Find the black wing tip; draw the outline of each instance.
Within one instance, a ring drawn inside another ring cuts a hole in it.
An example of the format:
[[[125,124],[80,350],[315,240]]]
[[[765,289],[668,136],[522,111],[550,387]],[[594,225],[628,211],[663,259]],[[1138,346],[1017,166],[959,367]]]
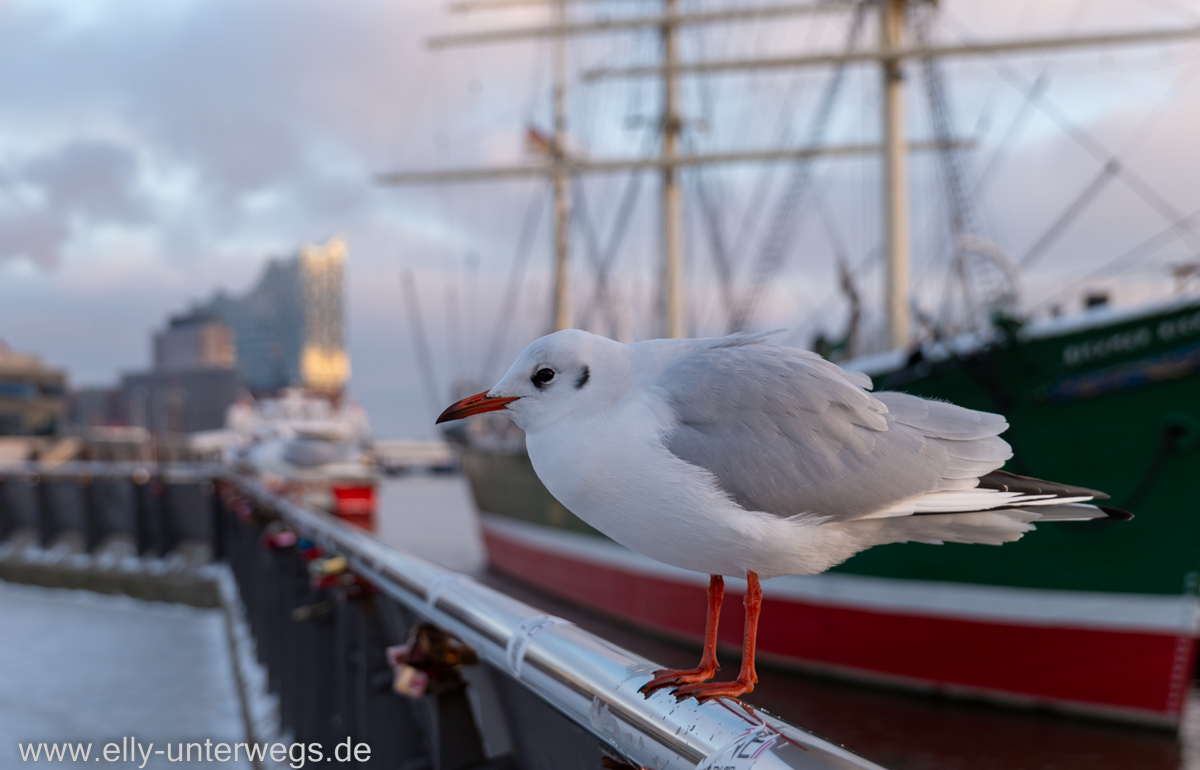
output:
[[[980,478],[979,487],[1030,494],[1050,494],[1061,497],[1089,496],[1097,500],[1109,500],[1109,495],[1101,491],[1024,476],[1001,470],[995,470]]]
[[[1134,514],[1119,508],[1098,505],[1097,507],[1106,514],[1106,520],[1123,521],[1127,521],[1134,518]]]

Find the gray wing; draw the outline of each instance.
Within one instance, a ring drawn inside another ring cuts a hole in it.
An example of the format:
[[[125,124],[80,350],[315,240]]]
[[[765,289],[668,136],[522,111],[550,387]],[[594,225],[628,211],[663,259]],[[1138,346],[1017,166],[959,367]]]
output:
[[[865,374],[845,371],[810,352],[766,343],[759,337],[723,338],[666,368],[658,383],[677,416],[679,424],[666,436],[666,445],[677,457],[713,472],[723,488],[743,507],[784,516],[809,513],[847,521],[893,509],[899,502],[930,492],[975,488],[979,477],[1001,466],[1012,452],[998,434],[1008,427],[1003,417],[899,393],[868,394],[871,382]]]

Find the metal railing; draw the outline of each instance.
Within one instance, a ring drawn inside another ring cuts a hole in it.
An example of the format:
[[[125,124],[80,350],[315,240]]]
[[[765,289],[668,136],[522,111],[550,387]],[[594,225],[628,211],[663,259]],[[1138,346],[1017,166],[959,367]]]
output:
[[[559,770],[575,767],[688,768],[814,768],[879,768],[845,749],[737,701],[678,702],[665,690],[645,699],[636,690],[658,666],[566,621],[414,555],[387,546],[363,531],[282,498],[254,480],[210,467],[81,467],[77,464],[48,471],[31,466],[0,467],[0,541],[31,521],[28,513],[13,513],[12,481],[77,479],[91,489],[97,478],[125,478],[154,492],[150,479],[185,479],[210,497],[210,504],[189,513],[206,521],[176,521],[161,502],[153,515],[147,503],[133,522],[135,538],[140,530],[210,532],[213,554],[230,564],[273,692],[279,694],[283,725],[298,739],[335,742],[350,735],[373,743],[372,766],[454,768],[478,767]],[[394,646],[408,639],[410,653],[418,634],[429,628],[463,642],[478,655],[480,666],[460,668],[470,686],[440,686],[435,673],[423,698],[396,697],[405,690]],[[44,494],[38,519],[44,547],[64,526]],[[87,505],[82,526],[91,528],[90,545],[105,540],[104,523],[119,520]]]

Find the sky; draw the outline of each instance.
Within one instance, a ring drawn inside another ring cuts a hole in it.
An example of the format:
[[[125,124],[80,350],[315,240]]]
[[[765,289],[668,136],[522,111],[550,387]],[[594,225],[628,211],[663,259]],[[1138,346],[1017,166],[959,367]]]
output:
[[[432,418],[462,379],[489,385],[526,343],[548,330],[550,243],[545,185],[536,181],[389,188],[373,182],[378,172],[527,162],[525,126],[549,127],[549,47],[538,42],[429,51],[423,41],[432,34],[542,23],[544,6],[456,15],[434,0],[111,1],[9,0],[0,11],[0,339],[67,369],[72,385],[101,385],[150,365],[150,336],[168,317],[217,291],[247,292],[268,260],[336,235],[348,240],[347,329],[353,368],[351,394],[367,407],[378,436],[432,437]],[[1096,198],[1019,277],[1023,309],[1077,306],[1082,290],[1103,288],[1123,303],[1146,301],[1171,290],[1166,266],[1196,257],[1200,241],[1184,233],[1105,272],[1105,264],[1200,207],[1200,42],[1167,46],[948,62],[943,67],[953,130],[971,145],[962,155],[976,231],[1019,260],[1114,157],[1122,171],[1102,177]],[[834,252],[844,252],[865,299],[868,329],[878,327],[879,158],[872,155],[813,164],[811,197],[786,261],[769,282],[751,327],[788,329],[796,343],[844,326],[846,305],[836,292]],[[656,178],[607,175],[576,183],[575,277],[580,323],[638,338],[652,335],[657,242]],[[685,175],[685,230],[691,329],[698,335],[726,331],[711,240],[719,230],[743,291],[790,167],[722,167]],[[686,78],[681,87],[686,147],[701,152],[804,144],[830,70]],[[569,149],[586,158],[654,153],[659,91],[652,81],[583,80],[584,71],[655,60],[654,32],[587,37],[570,48]],[[1196,0],[943,0],[929,36],[947,42],[1200,24]],[[681,38],[681,58],[695,60],[839,50],[847,39],[847,13],[690,31]],[[932,313],[945,298],[947,214],[937,156],[911,155],[915,298]],[[850,67],[821,139],[828,144],[874,143],[878,137],[878,73],[869,67]],[[907,71],[907,131],[914,141],[933,136],[919,67]],[[583,316],[593,292],[592,263],[604,251],[614,254],[612,314]],[[400,276],[413,274],[434,365],[419,364]],[[641,0],[572,3],[573,18],[654,14],[657,3]],[[626,194],[631,202],[628,230],[617,242],[614,223]],[[511,311],[501,312],[510,274],[522,277]],[[525,218],[538,219],[527,250],[517,249]],[[684,1],[684,9],[712,9],[736,2]],[[1041,95],[1023,110],[1040,77]],[[878,34],[867,24],[864,46]]]

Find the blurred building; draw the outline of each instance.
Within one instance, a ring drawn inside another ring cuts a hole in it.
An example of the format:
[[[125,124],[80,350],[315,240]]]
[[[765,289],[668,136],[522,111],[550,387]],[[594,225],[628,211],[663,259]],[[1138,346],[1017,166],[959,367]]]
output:
[[[188,314],[171,318],[167,329],[154,335],[154,369],[158,371],[180,371],[209,368],[230,369],[236,365],[236,355],[232,331],[229,327],[213,314],[196,311]]]
[[[213,314],[203,310],[194,310],[188,313],[171,317],[166,328],[153,336],[153,370],[123,375],[117,398],[104,403],[101,394],[81,393],[76,399],[76,414],[90,405],[97,413],[102,405],[108,409],[108,418],[102,422],[89,421],[76,423],[85,425],[114,424],[144,427],[156,435],[175,435],[223,427],[226,409],[235,400],[240,384],[232,329]]]
[[[185,313],[169,318],[166,327],[153,335],[153,369],[125,374],[117,388],[87,388],[73,393],[70,422],[80,432],[100,426],[135,426],[162,437],[224,427],[225,413],[243,387],[259,395],[271,395],[289,386],[332,395],[340,394],[349,376],[349,364],[344,345],[343,273],[346,250],[344,242],[335,238],[323,245],[306,246],[295,257],[271,260],[256,286],[239,298],[220,293]]]
[[[343,389],[350,375],[350,368],[344,340],[344,266],[346,247],[342,239],[332,239],[323,245],[305,246],[295,258],[271,260],[258,284],[244,296],[235,298],[220,293],[207,303],[198,307],[195,311],[219,319],[231,329],[236,351],[236,365],[246,386],[257,394],[273,393],[285,387],[300,387],[312,391],[336,394]]]
[[[70,394],[69,421],[72,430],[79,432],[95,427],[127,424],[123,402],[123,394],[118,387],[84,387],[72,389]]]
[[[65,390],[66,376],[64,371],[48,367],[35,355],[17,353],[0,339],[0,435],[12,436],[55,435],[66,425],[67,399]]]
[[[237,370],[231,367],[206,367],[193,369],[158,370],[123,375],[121,384],[122,402],[118,423],[143,427],[157,435],[176,435],[224,427],[226,409],[235,401],[240,384]]]

